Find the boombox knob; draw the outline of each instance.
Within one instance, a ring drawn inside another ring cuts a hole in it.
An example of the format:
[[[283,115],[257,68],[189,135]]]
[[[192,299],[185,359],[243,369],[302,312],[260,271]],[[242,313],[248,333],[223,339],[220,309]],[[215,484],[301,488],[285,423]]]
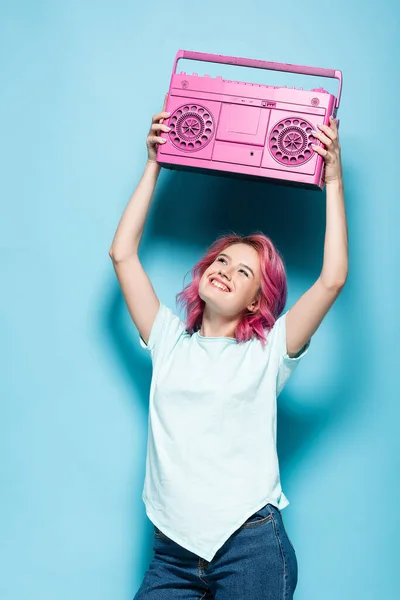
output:
[[[322,93],[328,93],[329,95],[329,92],[328,92],[322,87],[318,88],[315,88],[310,91]]]

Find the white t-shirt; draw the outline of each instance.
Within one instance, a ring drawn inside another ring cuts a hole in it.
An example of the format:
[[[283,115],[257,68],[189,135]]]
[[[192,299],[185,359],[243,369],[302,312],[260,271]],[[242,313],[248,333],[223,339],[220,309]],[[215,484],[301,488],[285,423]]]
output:
[[[257,338],[239,344],[234,337],[202,337],[198,331],[192,335],[186,332],[185,323],[161,302],[146,345],[140,336],[140,344],[150,352],[153,370],[150,392],[146,472],[142,496],[148,517],[154,525],[175,542],[210,562],[217,551],[237,528],[250,516],[269,502],[281,509],[290,504],[281,489],[276,442],[276,399],[301,359],[308,351],[311,339],[294,359],[286,353],[286,313],[279,317],[267,335],[267,343],[264,349]]]

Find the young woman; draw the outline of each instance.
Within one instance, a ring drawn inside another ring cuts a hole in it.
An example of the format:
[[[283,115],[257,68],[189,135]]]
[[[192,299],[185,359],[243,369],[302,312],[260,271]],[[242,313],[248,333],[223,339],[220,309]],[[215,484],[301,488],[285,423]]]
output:
[[[187,312],[185,323],[159,300],[138,258],[138,250],[150,203],[160,170],[156,158],[157,144],[165,142],[158,133],[169,130],[163,121],[168,118],[164,109],[153,116],[147,140],[148,158],[143,175],[122,216],[109,252],[131,316],[140,334],[140,342],[151,354],[153,372],[150,393],[148,441],[143,499],[147,514],[154,526],[154,556],[134,600],[269,600],[292,599],[297,584],[298,570],[296,554],[284,527],[281,511],[289,502],[282,492],[276,448],[276,399],[301,359],[307,352],[313,335],[338,296],[347,278],[348,248],[339,141],[336,123],[333,119],[314,134],[326,147],[314,146],[314,151],[325,157],[326,227],[323,266],[317,281],[282,315],[286,300],[286,276],[283,261],[270,239],[261,233],[245,236],[233,234],[218,238],[192,270],[192,281],[176,296]]]

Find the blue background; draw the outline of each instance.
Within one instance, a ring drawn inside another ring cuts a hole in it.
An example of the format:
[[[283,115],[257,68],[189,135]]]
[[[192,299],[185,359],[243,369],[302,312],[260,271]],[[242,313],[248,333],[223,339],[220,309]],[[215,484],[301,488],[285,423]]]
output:
[[[398,599],[399,480],[398,307],[399,210],[397,181],[399,65],[399,10],[397,0],[376,3],[337,1],[269,2],[143,2],[3,2],[0,17],[1,61],[1,211],[0,232],[2,281],[0,335],[1,570],[0,593],[1,600],[111,600],[133,598],[151,558],[153,535],[141,498],[144,475],[151,362],[127,313],[108,253],[119,218],[142,173],[147,155],[145,141],[153,113],[160,112],[178,48],[339,69],[344,73],[343,101],[339,112],[350,248],[349,278],[342,293],[314,337],[309,353],[279,398],[279,445],[282,485],[291,505],[282,512],[300,564],[296,600]],[[230,228],[244,234],[260,229],[270,236],[284,255],[288,274],[288,309],[317,279],[322,263],[325,220],[325,194],[264,184],[162,170],[139,253],[159,297],[173,309],[185,274],[216,236]],[[238,80],[337,89],[337,82],[240,68],[180,62],[178,69],[216,74]]]

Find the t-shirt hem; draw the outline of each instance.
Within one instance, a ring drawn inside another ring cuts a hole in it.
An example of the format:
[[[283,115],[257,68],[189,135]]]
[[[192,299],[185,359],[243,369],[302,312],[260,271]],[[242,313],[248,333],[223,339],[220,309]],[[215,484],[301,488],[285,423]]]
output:
[[[283,356],[283,360],[288,361],[298,361],[306,355],[311,343],[311,339],[306,342],[306,343],[302,348],[295,356],[290,356],[286,351]]]
[[[207,552],[198,547],[197,548],[185,539],[180,537],[160,523],[154,515],[149,501],[143,491],[142,498],[145,505],[146,513],[151,522],[169,538],[186,549],[209,562],[212,560],[218,551],[234,532],[253,514],[261,509],[267,504],[271,504],[280,510],[281,510],[290,504],[283,492],[281,498],[283,502],[278,502],[275,500],[270,498],[266,498],[260,503],[251,509],[249,513],[234,526],[228,534],[224,534],[214,546],[210,553]]]
[[[159,529],[169,538],[184,548],[188,550],[198,556],[208,561],[212,560],[208,554],[200,549],[201,554],[199,552],[199,548],[194,546],[189,542],[185,539],[176,534],[160,523],[154,515],[149,503],[144,494],[142,498],[145,505],[146,513],[151,522]]]

